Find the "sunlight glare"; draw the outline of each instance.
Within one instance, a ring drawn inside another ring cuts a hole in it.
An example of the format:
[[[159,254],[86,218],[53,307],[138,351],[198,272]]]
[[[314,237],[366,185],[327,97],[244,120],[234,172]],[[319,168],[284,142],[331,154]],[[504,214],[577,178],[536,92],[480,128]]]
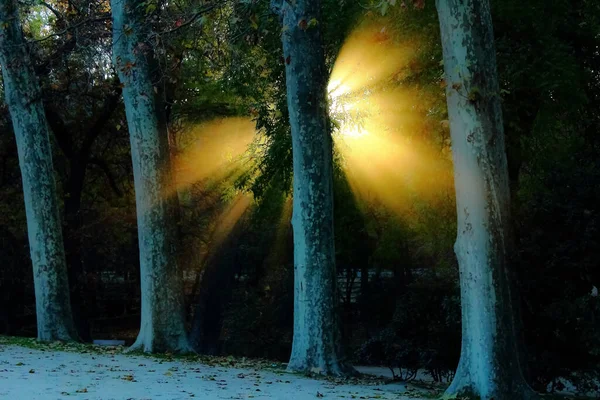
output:
[[[342,159],[344,171],[354,193],[362,198],[377,199],[397,213],[406,215],[410,211],[408,197],[416,194],[424,198],[428,197],[452,178],[441,165],[439,157],[427,142],[426,116],[423,105],[425,101],[418,87],[404,84],[399,77],[406,75],[417,54],[417,41],[413,38],[400,43],[394,41],[385,19],[359,28],[350,35],[344,44],[334,65],[328,87],[330,102],[330,114],[337,126],[334,136],[335,146]]]
[[[243,161],[243,156],[252,141],[255,134],[255,123],[248,118],[237,117],[212,120],[194,127],[186,134],[181,147],[181,151],[174,161],[174,168],[176,175],[176,189],[180,190],[192,184],[208,179],[219,180],[232,175],[229,173],[237,168]]]

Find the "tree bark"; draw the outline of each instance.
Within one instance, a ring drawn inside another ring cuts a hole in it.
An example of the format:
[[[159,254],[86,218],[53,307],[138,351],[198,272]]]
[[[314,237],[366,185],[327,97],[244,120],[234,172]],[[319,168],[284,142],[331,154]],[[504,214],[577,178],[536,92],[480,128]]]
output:
[[[75,340],[77,336],[72,319],[67,273],[59,213],[48,127],[45,115],[39,86],[21,29],[17,4],[16,0],[0,0],[0,62],[2,68],[5,96],[11,116],[17,143],[19,160],[22,177],[31,257],[33,266],[38,335],[38,339],[43,341],[62,340]]]
[[[286,1],[272,5],[282,18],[284,27],[282,37],[286,73],[287,95],[293,146],[293,215],[295,288],[294,297],[294,327],[292,353],[288,366],[288,370],[334,375],[345,375],[354,371],[343,361],[339,323],[334,244],[333,209],[332,142],[328,115],[326,84],[327,77],[320,26],[321,20],[320,0],[299,0],[293,3]]]
[[[462,344],[460,361],[454,380],[446,392],[447,397],[505,400],[528,399],[535,395],[523,378],[515,329],[515,323],[508,269],[510,195],[492,25],[488,0],[436,0],[440,23],[447,88],[446,92],[452,140],[458,222],[458,233],[455,250],[459,262],[462,314]]]
[[[185,322],[182,272],[177,262],[175,211],[177,205],[175,197],[169,195],[172,179],[167,129],[164,116],[164,108],[152,79],[157,67],[151,44],[145,40],[149,37],[149,22],[145,20],[145,7],[140,7],[140,2],[135,0],[112,0],[113,32],[113,61],[123,87],[123,94],[130,137],[135,186],[140,255],[141,300],[142,304],[141,327],[136,342],[132,345],[131,350],[141,349],[146,352],[192,352],[185,329]]]

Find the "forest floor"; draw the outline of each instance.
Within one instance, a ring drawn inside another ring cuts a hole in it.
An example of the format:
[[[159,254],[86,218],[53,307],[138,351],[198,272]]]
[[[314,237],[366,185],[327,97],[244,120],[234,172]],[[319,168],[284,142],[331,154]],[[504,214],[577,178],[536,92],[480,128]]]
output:
[[[320,379],[285,372],[283,364],[260,360],[226,357],[213,358],[196,356],[186,357],[155,356],[124,354],[122,349],[85,345],[68,345],[60,343],[41,345],[32,339],[0,337],[0,398],[13,400],[98,399],[106,400],[119,399],[143,400],[156,399],[172,400],[185,399],[271,399],[302,400],[319,398],[420,400],[438,397],[442,389],[431,385],[391,383],[383,379],[367,375],[350,379]]]

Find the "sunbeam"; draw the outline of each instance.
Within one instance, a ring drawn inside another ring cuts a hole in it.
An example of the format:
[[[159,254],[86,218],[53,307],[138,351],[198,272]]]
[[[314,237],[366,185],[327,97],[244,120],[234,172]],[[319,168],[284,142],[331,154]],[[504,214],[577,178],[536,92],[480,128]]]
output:
[[[408,196],[418,195],[425,200],[443,185],[451,181],[452,175],[448,173],[448,160],[442,160],[426,139],[427,130],[424,104],[427,100],[416,86],[403,83],[402,78],[416,56],[418,41],[412,38],[402,42],[395,41],[384,20],[358,29],[350,35],[341,50],[333,68],[328,87],[330,102],[330,114],[337,126],[334,136],[336,150],[341,156],[343,167],[352,188],[357,195],[364,198],[376,198],[399,214],[406,214],[409,210]]]
[[[242,169],[243,156],[255,135],[255,124],[248,118],[237,117],[233,118],[218,119],[193,127],[186,135],[180,153],[174,161],[174,169],[176,173],[176,189],[181,190],[192,184],[209,178],[213,180],[221,180],[228,176],[230,181],[236,178],[231,176],[231,171]]]

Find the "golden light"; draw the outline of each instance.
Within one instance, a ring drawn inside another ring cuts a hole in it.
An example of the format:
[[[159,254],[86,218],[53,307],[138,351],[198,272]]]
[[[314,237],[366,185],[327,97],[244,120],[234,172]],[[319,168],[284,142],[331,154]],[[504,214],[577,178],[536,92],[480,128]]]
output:
[[[409,197],[415,195],[426,197],[433,194],[452,177],[447,167],[425,138],[427,130],[424,102],[428,101],[418,87],[402,83],[402,78],[408,75],[417,55],[418,40],[411,38],[398,43],[385,20],[380,20],[359,28],[350,35],[344,44],[334,65],[328,87],[330,102],[330,115],[337,124],[337,129],[334,135],[336,149],[342,157],[344,171],[353,191],[360,197],[379,200],[385,205],[400,214],[407,214],[411,203]]]
[[[218,248],[233,230],[236,224],[250,206],[252,202],[252,199],[250,195],[243,193],[238,193],[233,200],[217,218],[211,233],[210,248]]]
[[[173,161],[174,184],[169,195],[177,195],[183,204],[190,203],[217,210],[205,227],[206,241],[197,250],[199,254],[194,257],[199,260],[205,260],[210,251],[218,249],[251,205],[253,200],[249,194],[232,191],[235,180],[244,171],[247,159],[246,152],[255,135],[255,123],[248,118],[229,118],[217,119],[193,126],[178,136],[178,153]]]
[[[176,190],[180,190],[207,179],[214,180],[234,179],[245,160],[243,156],[255,136],[255,123],[248,118],[235,117],[231,118],[217,119],[195,126],[188,131],[180,141],[180,152],[173,162],[175,174]]]

